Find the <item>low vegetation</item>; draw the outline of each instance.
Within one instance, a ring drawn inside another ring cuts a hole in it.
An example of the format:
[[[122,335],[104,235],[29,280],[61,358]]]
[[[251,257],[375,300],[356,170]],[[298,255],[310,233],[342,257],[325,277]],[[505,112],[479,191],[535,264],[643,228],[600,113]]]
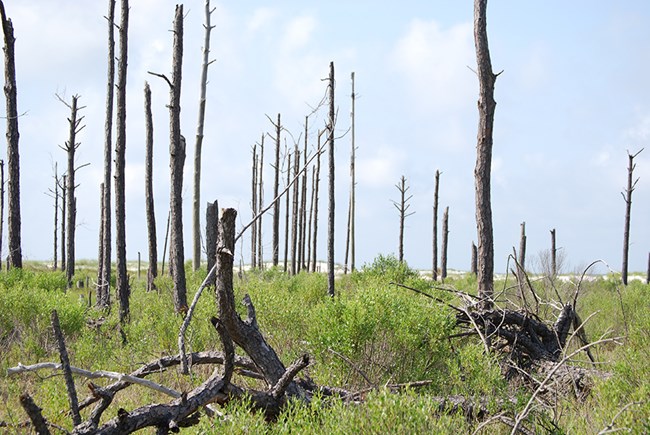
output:
[[[275,422],[268,422],[245,401],[230,402],[216,417],[203,417],[190,433],[350,433],[409,432],[510,433],[513,422],[531,398],[531,387],[504,378],[502,354],[486,352],[483,342],[474,335],[459,336],[456,311],[447,304],[462,306],[460,294],[431,286],[431,282],[391,256],[381,256],[360,271],[339,277],[337,297],[327,297],[327,275],[302,273],[292,278],[275,269],[242,273],[234,282],[238,301],[247,293],[255,304],[260,329],[286,365],[304,353],[311,355],[311,364],[298,376],[311,378],[316,384],[339,387],[355,394],[344,400],[316,396],[308,405],[292,402]],[[10,367],[59,359],[49,320],[51,310],[57,309],[73,366],[89,370],[106,370],[129,373],[160,356],[178,354],[177,335],[183,318],[174,314],[171,279],[167,276],[157,278],[157,292],[145,292],[146,278],[133,280],[130,322],[124,331],[128,343],[122,342],[117,311],[102,312],[89,307],[89,297],[95,294],[86,287],[67,291],[64,272],[53,272],[29,266],[0,273],[0,365],[3,375],[0,385],[0,431],[29,432],[27,418],[17,398],[28,391],[49,422],[71,430],[65,382],[58,372],[45,371],[5,376]],[[585,331],[592,342],[602,337],[623,337],[591,348],[598,373],[588,395],[580,399],[569,393],[552,403],[537,397],[522,427],[534,433],[588,433],[625,429],[637,433],[650,432],[650,304],[647,285],[635,280],[623,288],[614,277],[582,282],[576,310],[585,321]],[[203,293],[187,335],[188,352],[221,349],[219,338],[208,320],[217,313],[214,292]],[[133,386],[117,394],[104,419],[113,418],[119,408],[130,409],[149,403],[165,403],[171,399],[145,387]],[[188,377],[173,370],[147,378],[181,392],[198,386],[210,373],[213,367],[195,366]],[[542,301],[571,298],[577,283],[538,278],[530,280]],[[472,275],[449,277],[444,286],[472,294],[477,285]],[[191,298],[205,276],[205,271],[192,272],[188,263],[187,276]],[[454,396],[475,404],[471,416],[462,407],[450,412]],[[554,323],[557,309],[544,304],[539,315]],[[494,286],[515,298],[512,278]],[[583,352],[571,360],[573,366],[593,367]],[[76,377],[76,387],[81,399],[87,394],[86,379]],[[75,283],[96,273],[90,268],[76,273]],[[236,374],[237,382],[255,387],[256,380]],[[433,295],[430,299],[397,284]],[[581,347],[576,341],[569,349]]]

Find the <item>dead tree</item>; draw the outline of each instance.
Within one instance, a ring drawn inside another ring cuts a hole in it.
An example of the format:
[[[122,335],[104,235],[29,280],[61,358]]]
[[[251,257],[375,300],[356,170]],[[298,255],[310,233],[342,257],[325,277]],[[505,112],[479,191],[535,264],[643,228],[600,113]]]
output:
[[[519,255],[518,262],[522,272],[525,272],[525,267],[526,247],[526,243],[527,239],[525,229],[525,222],[521,222],[521,233],[520,238]]]
[[[306,266],[306,270],[311,271],[312,250],[312,230],[314,202],[316,168],[314,165],[312,168],[312,173],[310,193],[310,201],[308,218],[307,235],[307,245]]]
[[[646,284],[650,284],[650,252],[648,255],[648,263],[646,277]]]
[[[494,263],[493,228],[490,190],[494,115],[496,104],[494,97],[494,86],[498,74],[493,74],[488,43],[486,16],[487,0],[474,0],[474,34],[477,62],[477,73],[480,87],[478,104],[479,118],[477,141],[477,153],[475,170],[476,210],[476,216],[478,240],[478,294],[482,301],[483,308],[488,309],[492,307]]]
[[[446,207],[443,214],[442,231],[441,256],[441,278],[443,282],[447,276],[447,262],[448,240],[448,236],[449,232],[448,227],[448,217],[449,207]]]
[[[66,271],[66,264],[65,266],[66,259],[66,251],[65,247],[66,233],[66,202],[67,180],[67,176],[65,173],[62,177],[62,181],[60,186],[61,190],[61,212],[62,210],[61,217],[61,271]]]
[[[474,242],[472,242],[471,253],[471,266],[470,271],[473,275],[477,276],[477,248]]]
[[[110,305],[110,289],[112,244],[111,211],[112,161],[112,141],[115,71],[115,41],[114,37],[116,0],[108,0],[108,58],[105,115],[104,138],[104,189],[102,194],[101,217],[101,232],[102,238],[99,251],[101,255],[98,259],[98,273],[97,286],[98,290],[97,305],[106,307]]]
[[[53,264],[52,268],[54,271],[58,270],[58,213],[59,207],[58,200],[60,195],[59,192],[59,185],[60,181],[58,175],[58,163],[55,161],[54,170],[54,189],[49,189],[49,191],[54,200],[54,220],[53,243]],[[2,200],[4,205],[4,181],[2,187]],[[3,172],[3,181],[4,179],[4,165],[2,166]],[[4,214],[0,211],[0,220]],[[3,228],[0,224],[0,230]],[[0,236],[0,241],[3,239]]]
[[[147,291],[156,290],[154,281],[158,274],[157,259],[157,247],[156,224],[154,203],[153,180],[153,123],[151,107],[151,91],[148,82],[145,82],[144,92],[145,96],[145,122],[146,138],[145,145],[146,149],[145,164],[145,197],[146,207],[149,261],[147,275]]]
[[[280,209],[280,203],[276,202],[274,205],[273,219],[272,252],[273,250],[272,258],[273,266],[277,266],[279,262],[279,231]],[[281,123],[281,116],[278,112],[277,120],[277,124],[273,124],[276,130],[275,164],[274,165],[274,198],[278,197],[279,187],[280,161],[280,145]],[[286,270],[286,258],[285,260],[285,272]],[[285,249],[285,257],[286,255],[286,247]]]
[[[252,182],[251,191],[251,199],[252,217],[254,218],[257,214],[257,206],[258,202],[257,197],[258,192],[257,185],[257,180],[258,172],[257,168],[258,164],[257,161],[258,157],[257,152],[257,143],[253,147],[252,171],[251,178]],[[257,226],[258,222],[256,219],[251,226],[251,269],[257,268]]]
[[[351,179],[350,186],[350,199],[348,225],[348,235],[349,243],[346,243],[346,268],[348,262],[347,247],[349,244],[350,258],[350,270],[355,271],[355,210],[356,200],[355,196],[356,190],[356,178],[355,169],[356,155],[355,132],[355,102],[356,98],[355,89],[355,72],[351,72],[351,77],[352,88],[351,97],[351,147],[350,170],[350,175]]]
[[[319,193],[321,163],[321,137],[326,130],[318,131],[317,143],[316,170],[314,185],[314,218],[313,225],[312,248],[312,267],[311,271],[315,273],[317,266],[317,250],[318,228],[318,215]]]
[[[100,301],[103,289],[101,284],[102,272],[103,246],[104,232],[104,227],[102,223],[105,218],[104,214],[108,211],[103,208],[105,191],[105,187],[104,183],[100,183],[100,221],[98,239],[98,259],[97,282],[95,287],[96,293],[96,306],[101,308]]]
[[[558,272],[557,267],[557,260],[556,237],[556,231],[557,230],[554,229],[550,230],[551,236],[551,274],[552,278],[556,277]]]
[[[330,66],[329,81],[328,85],[329,89],[329,117],[327,126],[329,147],[328,151],[329,159],[328,164],[329,168],[328,189],[328,239],[327,246],[328,256],[327,260],[328,266],[328,293],[330,297],[335,297],[334,264],[335,220],[335,169],[334,146],[335,120],[335,109],[334,92],[335,88],[334,67],[334,63],[330,61]]]
[[[4,160],[0,160],[0,272],[2,269],[2,241],[4,222],[4,205],[5,187],[4,164]],[[54,225],[55,231],[55,239],[56,237],[56,221]],[[56,204],[58,197],[55,201],[55,211],[58,204]],[[56,241],[55,243],[54,251],[56,255]],[[56,264],[53,268],[56,269]]]
[[[297,251],[298,237],[298,216],[299,208],[298,204],[299,198],[299,183],[294,183],[293,188],[292,204],[291,239],[291,275],[295,275],[298,271],[296,249]],[[294,150],[294,156],[293,171],[294,177],[298,175],[300,163],[300,151],[296,142]]]
[[[211,25],[211,13],[215,10],[210,8],[210,0],[205,0],[205,20],[204,29],[205,31],[200,86],[199,110],[197,128],[194,162],[193,213],[193,271],[198,270],[200,266],[201,248],[200,207],[200,189],[201,167],[201,156],[203,137],[206,101],[206,91],[208,79],[208,67],[213,61],[209,61],[210,41],[211,30],[216,26]]]
[[[631,214],[632,194],[635,188],[639,178],[633,181],[633,172],[636,166],[633,159],[640,154],[644,150],[642,149],[633,155],[628,152],[628,168],[627,187],[625,192],[621,192],[626,205],[625,212],[624,234],[623,241],[622,278],[623,284],[627,286],[628,280],[628,266],[629,244],[629,238]]]
[[[399,202],[395,201],[391,201],[399,213],[399,228],[398,251],[398,259],[401,264],[404,259],[404,225],[406,217],[411,216],[414,212],[408,213],[410,206],[409,202],[413,195],[405,196],[410,188],[407,184],[405,176],[401,176],[399,183],[395,185],[400,194],[400,198]]]
[[[438,209],[439,189],[439,185],[440,171],[436,170],[435,176],[434,189],[433,216],[433,239],[432,246],[433,244],[432,255],[433,260],[432,263],[432,280],[437,282],[438,272],[437,274],[438,260],[438,252],[437,248],[438,244],[438,233],[437,229],[438,221]]]
[[[264,148],[264,135],[262,135],[261,139],[259,157],[258,173],[257,182],[258,186],[257,203],[257,209],[258,211],[263,209],[263,170]],[[261,271],[263,268],[263,254],[262,231],[262,220],[263,216],[260,215],[256,223],[257,231],[257,255],[258,267]]]
[[[297,267],[299,273],[304,267],[305,242],[306,208],[306,194],[307,172],[305,169],[302,176],[302,181],[298,183],[300,192],[299,195],[298,224],[298,243],[297,256],[298,254]],[[306,115],[305,120],[305,129],[304,146],[302,154],[304,163],[305,165],[307,161],[308,137],[308,118]]]
[[[7,145],[8,185],[8,247],[9,251],[7,268],[22,268],[21,227],[20,196],[19,138],[18,119],[16,75],[15,70],[15,41],[13,23],[6,15],[3,2],[0,0],[0,13],[2,21],[4,40],[5,81],[4,90],[6,99]]]
[[[206,246],[207,270],[210,271],[216,263],[216,256],[218,233],[218,217],[219,219],[218,201],[216,200],[212,203],[208,202],[206,210]],[[215,280],[213,279],[209,282],[210,286],[215,284]]]
[[[77,141],[77,135],[84,127],[81,123],[84,117],[79,115],[79,111],[85,107],[78,107],[79,95],[73,95],[70,105],[59,97],[59,100],[67,106],[71,111],[70,118],[68,118],[69,126],[69,135],[65,145],[60,147],[67,153],[67,207],[68,211],[67,218],[67,239],[65,240],[67,253],[66,266],[66,271],[67,287],[71,289],[73,282],[73,278],[75,266],[75,240],[76,218],[76,199],[75,195],[76,185],[76,178],[75,153],[80,144]]]
[[[284,255],[284,270],[285,274],[288,270],[289,237],[290,229],[289,225],[290,213],[290,195],[287,194],[285,204],[285,232]],[[292,171],[291,160],[292,162],[291,154],[287,152],[287,177],[286,184],[288,187],[291,179]]]
[[[120,323],[125,323],[128,319],[130,309],[129,305],[130,289],[127,272],[126,255],[126,231],[125,186],[126,118],[126,91],[128,56],[128,40],[129,0],[120,0],[121,12],[119,31],[119,53],[117,79],[116,117],[115,174],[115,223],[116,235],[115,239],[116,247],[116,291],[119,304],[119,315]]]

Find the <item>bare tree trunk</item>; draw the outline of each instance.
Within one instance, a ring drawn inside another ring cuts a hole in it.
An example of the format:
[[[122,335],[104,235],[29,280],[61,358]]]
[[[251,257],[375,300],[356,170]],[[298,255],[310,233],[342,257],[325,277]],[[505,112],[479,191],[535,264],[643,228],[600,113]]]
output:
[[[0,0],[0,8],[4,37],[5,82],[4,89],[6,99],[7,143],[8,187],[8,243],[9,247],[8,268],[22,268],[21,227],[20,200],[19,138],[18,119],[16,75],[15,70],[15,52],[14,48],[15,42],[13,23],[6,15],[3,2]]]
[[[204,26],[205,32],[200,87],[200,91],[199,110],[194,161],[194,179],[193,202],[193,271],[198,270],[200,266],[201,250],[200,208],[200,189],[201,167],[201,152],[203,139],[206,99],[206,92],[208,77],[208,68],[211,62],[209,61],[210,41],[211,30],[215,27],[210,24],[211,13],[215,10],[210,8],[210,0],[205,0],[205,22]]]
[[[557,230],[554,229],[550,230],[551,236],[551,270],[552,278],[555,278],[557,275],[557,263],[556,258],[557,260],[556,252],[557,254],[556,243],[556,231]]]
[[[101,300],[103,288],[101,284],[102,270],[103,248],[104,231],[104,227],[102,223],[104,220],[106,211],[103,206],[104,203],[105,187],[104,183],[100,183],[100,224],[99,229],[98,252],[98,262],[97,281],[95,291],[96,289],[96,301],[97,307],[101,307]]]
[[[470,270],[472,274],[477,275],[477,248],[474,242],[472,242],[471,253],[471,270]]]
[[[66,235],[66,229],[65,225],[66,221],[66,202],[67,180],[67,175],[63,174],[62,179],[63,179],[61,189],[62,187],[62,202],[61,209],[62,207],[61,226],[61,271],[65,271],[66,269],[65,263],[66,259],[65,245]]]
[[[180,118],[180,106],[182,71],[183,43],[183,5],[177,5],[175,9],[173,49],[172,82],[170,89],[170,144],[171,188],[170,193],[171,229],[171,244],[170,267],[172,275],[174,290],[174,305],[176,313],[185,313],[187,309],[186,284],[185,280],[182,205],[183,168],[186,154],[185,138],[181,135]]]
[[[329,155],[329,176],[328,191],[329,195],[328,208],[328,260],[328,293],[330,297],[335,297],[334,264],[335,220],[335,171],[334,148],[335,120],[335,111],[334,92],[335,88],[334,63],[330,61],[329,86],[329,112],[328,127]]]
[[[212,203],[208,202],[206,212],[206,246],[207,266],[207,270],[210,271],[216,262],[218,234],[218,217],[219,219],[218,201],[216,200]],[[211,285],[215,285],[214,277],[209,284]]]
[[[5,187],[4,164],[4,160],[0,160],[0,271],[2,271],[2,242],[4,222],[4,205]],[[55,261],[54,270],[56,270],[56,232],[57,226],[56,219],[58,196],[58,189],[55,196],[55,222],[54,226],[55,230],[54,232],[55,242],[54,250],[55,256]]]
[[[260,146],[259,162],[258,169],[259,174],[257,179],[258,187],[258,192],[257,199],[258,205],[256,210],[261,211],[263,208],[263,169],[264,147],[264,135],[262,135]],[[257,252],[258,267],[261,271],[263,268],[263,254],[262,231],[262,221],[263,215],[260,215],[256,222],[257,234],[258,254]]]
[[[54,208],[54,221],[53,244],[53,269],[54,271],[58,270],[58,242],[57,238],[58,232],[58,211],[59,207],[58,203],[59,193],[58,165],[55,161],[55,167],[54,178],[55,182],[54,189],[54,197],[55,201]],[[4,208],[4,164],[3,166],[3,175],[2,192],[3,210]],[[0,219],[3,215],[3,212],[0,212]],[[2,227],[0,224],[0,231]],[[0,259],[2,256],[0,252]],[[3,239],[0,237],[0,241]]]
[[[148,82],[145,82],[144,92],[145,96],[145,114],[146,148],[145,179],[145,193],[147,224],[149,260],[147,276],[147,291],[151,291],[156,289],[154,281],[158,274],[157,258],[157,247],[156,224],[154,202],[153,179],[153,123],[151,107],[151,91]]]
[[[67,248],[66,271],[67,287],[71,288],[73,284],[73,278],[75,266],[75,241],[76,219],[75,174],[76,170],[75,165],[75,152],[79,145],[76,141],[76,134],[84,127],[80,125],[84,117],[78,117],[78,112],[81,108],[78,107],[78,95],[73,95],[71,105],[68,105],[71,111],[69,122],[69,138],[65,145],[64,149],[67,153],[68,172],[67,187],[67,207],[68,211],[67,220],[67,225],[68,229],[66,242]]]
[[[448,236],[449,232],[448,227],[448,217],[449,207],[446,207],[443,214],[442,231],[441,257],[441,278],[443,283],[447,275],[447,262],[448,240]]]
[[[312,168],[312,174],[311,193],[308,219],[307,238],[307,244],[306,269],[308,272],[312,270],[311,264],[312,256],[312,228],[314,203],[316,168],[314,165]]]
[[[404,260],[404,249],[403,245],[404,233],[404,224],[406,218],[414,213],[407,213],[410,206],[408,203],[412,197],[412,195],[405,197],[410,187],[406,183],[406,177],[401,176],[399,184],[394,185],[400,193],[400,202],[393,201],[393,204],[399,212],[399,230],[398,253],[398,259],[401,264]]]
[[[474,33],[477,61],[477,73],[480,87],[478,104],[479,114],[479,122],[477,140],[477,156],[475,170],[476,206],[476,214],[478,241],[478,295],[482,302],[482,307],[489,310],[492,306],[494,263],[493,228],[490,192],[494,113],[496,105],[494,98],[494,86],[497,76],[492,71],[487,34],[486,14],[487,0],[474,0]]]
[[[290,195],[288,194],[286,195],[285,216],[285,233],[284,256],[284,272],[286,273],[288,270],[288,263],[289,241],[289,237],[290,229],[289,225],[290,199]],[[287,153],[287,185],[288,187],[291,179],[292,168],[291,163],[291,154]],[[278,201],[276,204],[280,203]]]
[[[298,183],[300,187],[299,215],[298,232],[298,271],[304,270],[305,240],[306,214],[306,195],[307,173],[306,168],[302,176],[302,183]],[[302,154],[305,167],[307,163],[308,141],[308,118],[306,115],[305,120],[305,129],[304,148]]]
[[[522,273],[525,273],[525,267],[526,247],[526,243],[527,239],[525,229],[525,222],[521,222],[521,233],[520,238],[519,255],[518,262]],[[520,279],[522,278],[524,277],[520,277]]]
[[[632,194],[639,179],[633,180],[633,172],[636,166],[633,159],[644,150],[642,149],[633,155],[628,152],[628,174],[627,187],[624,193],[621,193],[626,205],[625,216],[623,246],[622,275],[622,280],[624,285],[628,285],[628,266],[629,244],[629,238],[631,214]]]
[[[104,136],[104,190],[103,195],[101,228],[102,226],[101,256],[98,267],[98,290],[97,305],[106,307],[110,306],[111,250],[112,252],[111,203],[112,169],[112,139],[115,73],[115,44],[114,37],[116,0],[109,0],[108,21],[108,62]]]
[[[355,168],[356,154],[355,131],[355,102],[356,98],[355,89],[355,72],[351,72],[351,77],[352,88],[351,99],[351,163],[350,167],[351,177],[350,212],[350,222],[349,226],[350,238],[350,270],[355,271],[355,212],[356,200],[355,196],[356,192],[356,179]]]
[[[432,268],[432,280],[437,282],[438,272],[437,274],[438,260],[438,252],[437,248],[438,244],[438,234],[437,228],[438,220],[439,186],[440,171],[436,170],[435,176],[434,191],[433,216],[433,247],[432,251],[433,255]]]
[[[168,216],[165,235],[163,251],[163,255],[161,269],[161,275],[164,275],[165,265],[165,261],[167,253],[167,249],[169,236],[170,228],[171,213],[168,212]]]
[[[292,230],[291,243],[291,275],[295,275],[297,272],[297,257],[296,253],[298,238],[298,215],[299,185],[300,183],[296,182],[293,186],[292,216],[291,228]],[[296,143],[294,151],[294,165],[293,171],[294,177],[298,175],[300,163],[300,151]]]
[[[274,205],[272,247],[273,252],[272,256],[273,266],[277,266],[279,262],[279,231],[280,209],[280,204],[277,200]],[[278,112],[276,128],[276,136],[274,184],[274,198],[277,198],[279,191],[280,158],[280,145],[281,123],[281,116]],[[285,272],[286,270],[286,258],[285,260]],[[286,256],[286,247],[285,249],[285,258]]]
[[[317,153],[316,174],[314,184],[315,184],[314,193],[314,219],[313,226],[312,249],[312,267],[311,271],[315,273],[317,266],[317,249],[318,227],[318,214],[319,192],[320,173],[321,165],[321,136],[323,132],[319,130],[317,140]]]
[[[257,206],[258,202],[257,197],[257,178],[258,174],[257,165],[257,143],[253,147],[252,179],[251,194],[252,217],[254,218],[258,213]],[[257,225],[258,221],[254,220],[251,226],[251,269],[255,269],[257,266]]]
[[[648,262],[646,278],[646,284],[650,284],[650,252],[648,255]]]
[[[129,306],[130,288],[127,275],[126,252],[126,221],[125,198],[125,163],[126,141],[126,90],[128,55],[128,29],[129,7],[128,0],[121,0],[121,16],[119,30],[119,54],[117,80],[116,117],[115,198],[116,260],[116,290],[119,303],[119,314],[120,324],[128,321],[130,310]]]

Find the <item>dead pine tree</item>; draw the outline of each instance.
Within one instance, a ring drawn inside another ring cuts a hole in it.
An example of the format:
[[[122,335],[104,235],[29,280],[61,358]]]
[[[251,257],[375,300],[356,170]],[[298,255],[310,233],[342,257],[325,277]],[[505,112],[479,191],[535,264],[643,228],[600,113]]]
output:
[[[493,128],[496,103],[494,99],[494,86],[498,74],[493,74],[490,56],[487,33],[487,21],[486,16],[487,0],[474,0],[474,34],[477,64],[477,74],[479,82],[479,97],[478,101],[479,121],[477,139],[477,153],[475,171],[476,217],[478,241],[478,272],[477,277],[478,295],[482,302],[482,309],[491,309],[493,305],[494,273],[494,259],[493,228],[491,204],[491,170],[493,139]]]
[[[348,259],[350,259],[350,270],[354,272],[355,266],[355,190],[356,186],[355,177],[355,155],[356,151],[355,144],[355,102],[356,98],[355,89],[355,72],[351,72],[351,79],[352,86],[351,99],[351,145],[350,168],[350,197],[349,202],[345,257],[344,266],[344,273],[347,273],[348,267]]]
[[[102,192],[102,202],[100,214],[101,218],[101,232],[102,239],[100,243],[98,263],[97,291],[98,295],[96,302],[98,307],[108,307],[110,303],[111,252],[112,251],[111,204],[112,168],[112,137],[115,79],[115,43],[114,32],[116,27],[115,22],[115,12],[116,0],[108,0],[108,48],[107,81],[105,111],[104,138],[104,188]]]
[[[66,263],[66,251],[65,247],[66,233],[66,202],[67,180],[67,176],[65,173],[61,178],[61,183],[59,187],[61,190],[61,249],[61,271],[66,271],[65,261]]]
[[[6,133],[7,143],[8,189],[8,247],[9,251],[7,268],[22,268],[21,227],[20,194],[19,139],[16,78],[15,65],[15,41],[13,23],[6,15],[3,2],[0,0],[0,14],[2,22],[4,41],[4,52],[5,80],[4,89],[6,101],[6,115],[7,129]]]
[[[470,273],[476,276],[477,274],[477,248],[474,242],[472,242],[471,251],[471,260]]]
[[[216,200],[212,203],[208,202],[206,209],[206,246],[207,270],[210,271],[216,262],[218,233],[218,222],[219,216],[218,201]],[[215,284],[215,280],[213,279],[209,282],[210,286]]]
[[[53,243],[53,270],[58,270],[58,238],[57,240],[58,232],[58,212],[59,206],[58,202],[59,196],[59,185],[60,181],[57,174],[58,170],[58,164],[59,163],[55,162],[54,169],[54,190],[49,189],[49,191],[54,200],[54,220]],[[3,190],[4,192],[4,185]]]
[[[5,187],[4,160],[0,160],[0,272],[2,269],[2,241],[4,222],[4,205]],[[56,221],[55,223],[55,238],[56,236]],[[56,242],[55,244],[54,252],[56,253]],[[57,206],[55,202],[55,211]],[[56,269],[56,264],[53,268]]]
[[[151,105],[151,91],[148,82],[145,82],[144,92],[145,98],[145,133],[146,137],[145,144],[145,192],[146,214],[149,258],[147,276],[147,291],[151,291],[156,289],[154,281],[157,276],[157,247],[156,224],[154,203],[153,182],[153,123]]]
[[[275,146],[274,179],[273,197],[277,198],[279,191],[280,161],[280,146],[281,124],[281,116],[278,112],[277,119],[277,123],[273,123],[270,118],[268,118],[274,126],[276,131]],[[278,200],[274,204],[272,238],[272,258],[273,266],[278,266],[279,260],[279,232],[280,210],[280,204]],[[286,259],[285,261],[285,272],[286,270]]]
[[[260,145],[259,158],[257,182],[258,186],[257,201],[257,210],[259,211],[263,210],[263,169],[264,147],[264,135],[262,135]],[[256,222],[257,234],[257,263],[258,269],[263,270],[263,255],[262,232],[262,221],[263,215],[260,215]]]
[[[130,290],[130,285],[128,280],[126,258],[126,227],[125,190],[126,186],[125,175],[126,129],[126,91],[128,56],[128,30],[129,8],[128,0],[120,0],[121,12],[119,31],[119,53],[117,79],[116,117],[115,174],[115,215],[116,235],[115,239],[116,247],[116,290],[119,307],[119,319],[121,324],[127,323],[130,310],[129,306]]]
[[[289,271],[288,259],[289,251],[289,237],[290,229],[289,225],[290,215],[290,196],[291,195],[287,194],[285,204],[285,223],[284,258],[284,271],[285,273]],[[291,178],[292,172],[292,168],[291,164],[292,158],[291,154],[287,152],[287,176],[286,185],[289,186]]]
[[[404,260],[404,229],[405,219],[415,213],[413,212],[409,213],[408,210],[410,207],[409,201],[412,199],[412,195],[406,195],[411,186],[407,185],[405,176],[401,176],[399,183],[395,185],[400,193],[400,198],[399,202],[393,201],[393,204],[399,212],[399,232],[398,255],[398,259],[401,264]]]
[[[252,154],[251,197],[252,219],[254,219],[258,212],[257,207],[258,202],[257,197],[258,192],[257,185],[257,180],[258,172],[257,168],[258,164],[257,143],[253,147]],[[258,221],[254,220],[251,226],[251,269],[257,268],[257,227]]]
[[[628,285],[628,267],[629,245],[629,239],[631,215],[632,194],[639,179],[633,180],[633,172],[636,166],[633,159],[638,156],[643,150],[642,148],[641,150],[632,155],[628,150],[628,168],[627,187],[625,192],[621,192],[626,205],[625,212],[623,245],[622,272],[621,272],[623,284]]]
[[[328,231],[327,248],[328,286],[328,296],[335,297],[334,263],[335,221],[335,155],[334,151],[335,113],[335,107],[334,94],[335,88],[334,63],[330,61],[330,70],[328,82],[329,100],[329,116],[327,125],[329,146],[328,149],[328,170],[329,174],[328,181]]]
[[[296,182],[301,185],[299,187],[300,193],[299,206],[298,239],[298,272],[304,269],[305,265],[305,243],[306,239],[305,235],[306,223],[306,201],[307,169],[303,173],[301,182]],[[305,120],[305,129],[304,146],[302,154],[303,160],[303,165],[307,166],[308,138],[308,118],[306,115]]]
[[[312,270],[311,266],[312,254],[312,230],[314,202],[314,195],[316,171],[316,167],[312,165],[312,175],[311,182],[308,219],[307,234],[307,243],[306,266],[306,270],[308,271]]]
[[[438,222],[438,210],[439,188],[440,171],[436,170],[435,174],[434,183],[434,191],[433,214],[433,239],[432,244],[433,248],[432,251],[432,280],[437,282],[438,275],[437,271],[438,265],[438,232],[437,228]]]
[[[558,272],[557,267],[557,260],[556,237],[556,229],[550,230],[551,238],[551,249],[550,253],[551,259],[551,277],[554,278],[556,277]]]
[[[211,25],[211,15],[215,9],[210,7],[210,0],[205,0],[205,20],[204,29],[205,31],[201,72],[199,108],[194,160],[193,212],[193,271],[198,270],[200,266],[201,248],[200,207],[201,156],[204,133],[204,125],[206,101],[206,93],[208,78],[208,66],[215,61],[209,61],[210,43],[210,37],[211,31],[215,26]]]
[[[313,213],[314,217],[313,222],[312,251],[312,272],[316,272],[317,266],[317,250],[318,228],[318,216],[319,194],[321,163],[321,140],[322,134],[324,134],[326,130],[318,131],[317,142],[316,168],[314,184],[314,203],[313,207],[314,209]]]
[[[447,263],[448,241],[448,236],[449,232],[448,227],[449,207],[446,207],[443,214],[442,229],[441,257],[441,278],[443,282],[447,276]]]
[[[79,111],[85,107],[78,107],[79,95],[73,95],[70,103],[65,102],[61,97],[57,96],[60,101],[70,109],[70,118],[68,118],[69,128],[69,135],[65,145],[60,147],[67,153],[67,190],[66,194],[67,198],[67,239],[65,239],[67,255],[65,272],[66,270],[67,287],[71,289],[75,266],[75,240],[76,218],[76,202],[75,191],[77,186],[75,177],[77,169],[75,166],[75,153],[80,144],[77,141],[77,135],[85,126],[81,124],[84,117],[79,115]]]
[[[295,275],[298,271],[297,255],[298,237],[298,226],[299,204],[299,182],[293,183],[292,209],[291,232],[291,275]],[[294,150],[294,156],[293,171],[294,177],[298,176],[300,163],[300,151],[296,142]]]

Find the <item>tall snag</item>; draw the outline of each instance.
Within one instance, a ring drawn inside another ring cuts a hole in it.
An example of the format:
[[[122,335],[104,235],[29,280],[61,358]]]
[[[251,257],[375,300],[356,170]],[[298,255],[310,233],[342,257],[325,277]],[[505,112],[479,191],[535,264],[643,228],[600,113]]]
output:
[[[146,148],[145,167],[145,195],[148,242],[149,260],[147,276],[147,291],[155,290],[154,280],[157,276],[157,246],[156,225],[154,204],[153,181],[153,124],[151,106],[151,91],[148,82],[145,82],[144,92],[145,96],[145,123],[146,139],[145,144]]]
[[[274,204],[272,239],[272,258],[273,266],[277,266],[279,262],[279,232],[280,210],[280,205],[279,201]],[[274,167],[274,192],[273,196],[275,199],[278,195],[279,189],[280,159],[280,146],[281,124],[281,116],[278,112],[277,119],[277,124],[272,123],[276,130],[275,162]],[[286,270],[286,259],[285,261],[285,272]]]
[[[409,202],[413,195],[405,196],[410,188],[407,184],[405,176],[401,176],[399,184],[394,185],[400,193],[400,198],[399,202],[393,201],[393,204],[399,213],[399,228],[398,251],[398,259],[401,264],[404,259],[404,224],[406,218],[414,213],[407,213],[410,206]]]
[[[2,239],[4,223],[4,207],[5,185],[4,164],[4,160],[0,160],[0,272],[2,269]],[[55,239],[55,243],[54,252],[55,252],[54,269],[56,269],[56,218],[54,223],[55,230],[54,235]],[[56,210],[58,198],[55,198],[55,213],[56,215]]]
[[[435,176],[434,192],[433,213],[433,226],[432,257],[432,280],[437,281],[438,273],[437,275],[438,259],[438,252],[437,248],[438,244],[438,233],[437,229],[438,221],[438,210],[439,188],[440,171],[436,169]]]
[[[486,16],[487,0],[474,0],[474,34],[477,62],[477,73],[479,81],[479,97],[478,101],[479,119],[477,142],[477,153],[475,170],[476,216],[478,243],[478,272],[477,277],[478,295],[482,302],[482,308],[487,309],[492,308],[494,261],[493,230],[490,190],[494,116],[496,104],[494,97],[494,85],[498,75],[493,73],[488,45]]]
[[[329,195],[328,202],[328,239],[327,246],[328,256],[327,260],[328,268],[328,292],[329,296],[334,297],[335,293],[334,268],[335,214],[335,171],[334,148],[335,117],[334,94],[335,87],[334,70],[334,63],[330,61],[329,85],[329,117],[327,126],[329,147],[328,151],[329,159],[329,168],[328,191]]]
[[[633,180],[633,172],[636,166],[633,159],[640,154],[644,150],[642,149],[633,155],[628,152],[628,168],[627,187],[624,193],[621,192],[626,205],[625,216],[623,246],[622,269],[622,280],[624,285],[627,285],[628,281],[628,267],[629,245],[629,238],[631,215],[632,193],[634,190],[639,179]]]
[[[7,143],[8,187],[8,268],[22,268],[21,227],[20,198],[19,138],[17,100],[17,92],[15,66],[15,40],[12,20],[6,16],[4,5],[0,0],[0,13],[2,21],[4,40],[4,47],[5,81],[4,90],[6,99]]]
[[[441,280],[444,281],[447,276],[447,268],[448,236],[449,232],[448,225],[449,207],[446,207],[443,213],[442,229],[441,258]]]

